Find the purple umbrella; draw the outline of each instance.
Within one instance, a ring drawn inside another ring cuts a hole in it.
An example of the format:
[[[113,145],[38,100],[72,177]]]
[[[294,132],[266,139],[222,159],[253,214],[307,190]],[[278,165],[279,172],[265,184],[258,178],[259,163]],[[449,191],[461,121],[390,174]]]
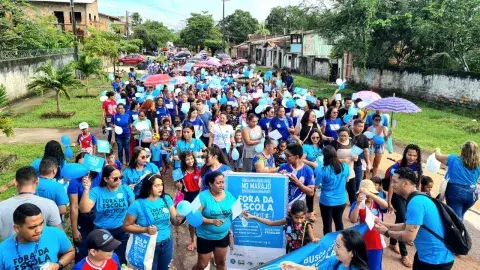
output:
[[[372,110],[376,110],[384,112],[409,113],[414,113],[421,112],[420,108],[408,100],[396,97],[389,97],[387,98],[380,99],[366,106],[366,109]]]

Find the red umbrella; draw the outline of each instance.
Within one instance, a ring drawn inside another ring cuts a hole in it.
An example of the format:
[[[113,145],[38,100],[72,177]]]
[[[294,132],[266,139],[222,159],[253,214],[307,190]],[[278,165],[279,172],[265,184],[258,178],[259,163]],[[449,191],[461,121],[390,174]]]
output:
[[[174,79],[176,80],[174,84],[177,85],[179,85],[187,83],[187,81],[186,77],[182,76],[175,76]]]
[[[236,62],[239,63],[248,63],[248,60],[244,59],[237,59]]]
[[[207,68],[210,66],[205,62],[196,62],[193,66],[193,67],[202,68]]]
[[[154,86],[164,84],[168,84],[171,82],[172,78],[167,74],[155,74],[157,75],[153,75],[147,78],[144,83],[145,86]]]

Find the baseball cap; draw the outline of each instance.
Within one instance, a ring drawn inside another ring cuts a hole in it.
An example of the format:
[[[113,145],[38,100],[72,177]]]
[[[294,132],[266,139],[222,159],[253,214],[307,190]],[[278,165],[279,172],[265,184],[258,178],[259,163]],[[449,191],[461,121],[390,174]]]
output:
[[[370,192],[374,194],[378,194],[379,193],[378,191],[375,187],[375,185],[373,181],[369,179],[364,179],[360,182],[359,189],[364,188]],[[358,194],[360,191],[357,192],[357,193]]]
[[[79,128],[80,130],[89,128],[89,126],[87,122],[83,122],[79,124]]]
[[[121,243],[121,242],[113,238],[113,236],[107,230],[101,229],[97,229],[88,234],[87,239],[87,249],[91,249],[100,250],[106,252],[110,252],[116,249]]]

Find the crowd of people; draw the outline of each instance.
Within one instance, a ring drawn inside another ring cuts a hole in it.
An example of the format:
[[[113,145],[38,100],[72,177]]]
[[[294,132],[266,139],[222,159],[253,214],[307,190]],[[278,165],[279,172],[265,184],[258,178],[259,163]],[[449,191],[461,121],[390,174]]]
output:
[[[117,76],[101,105],[103,133],[116,150],[106,154],[102,172],[91,171],[76,179],[68,179],[68,187],[58,182],[62,177],[60,172],[71,162],[82,164],[86,155],[96,155],[98,138],[104,135],[91,133],[87,122],[78,125],[81,131],[77,139],[80,151],[73,161],[66,159],[60,142],[48,141],[38,169],[30,166],[19,168],[15,175],[17,195],[0,203],[0,269],[61,269],[74,261],[76,269],[120,269],[122,264],[127,264],[126,248],[130,233],[157,235],[152,269],[168,269],[172,262],[174,248],[171,227],[185,224],[185,217],[177,214],[174,198],[165,192],[165,185],[171,185],[190,203],[199,198],[203,222],[198,228],[189,225],[190,243],[185,248],[198,253],[198,259],[193,269],[204,269],[212,261],[218,269],[226,269],[226,254],[234,236],[231,227],[232,206],[236,200],[226,188],[224,172],[277,173],[288,175],[288,214],[277,220],[262,219],[244,211],[245,218],[272,226],[284,226],[287,236],[287,254],[311,242],[317,242],[323,237],[314,233],[313,227],[320,223],[315,213],[320,214],[324,235],[335,230],[341,231],[334,246],[336,255],[325,262],[319,269],[382,269],[383,249],[387,247],[383,236],[390,238],[389,247],[400,255],[403,266],[418,269],[452,269],[454,255],[448,247],[424,227],[443,237],[445,231],[441,217],[434,203],[425,196],[416,196],[407,203],[409,196],[417,190],[432,197],[432,180],[423,173],[420,147],[413,144],[406,146],[402,158],[387,170],[384,178],[379,177],[379,167],[387,138],[393,135],[388,118],[380,111],[371,112],[359,107],[361,100],[348,97],[337,99],[338,89],[332,97],[319,96],[312,91],[295,88],[294,78],[289,70],[257,72],[251,67],[230,66],[182,71],[177,63],[155,64],[155,72],[188,77],[193,83],[178,85],[146,85],[138,79],[133,68],[128,74],[128,83],[124,84]],[[446,202],[461,219],[478,198],[478,183],[480,179],[480,156],[477,143],[468,140],[461,148],[461,154],[442,155],[439,149],[435,153],[436,159],[448,167]],[[365,223],[368,208],[376,217],[376,225],[363,236],[355,230],[345,229],[342,217],[348,204],[348,219],[353,223]],[[67,236],[63,218],[69,210],[73,245]],[[396,214],[395,224],[384,223],[383,215],[388,212]],[[172,171],[181,171],[182,177],[174,183],[170,182]],[[405,245],[416,245],[417,252],[412,260]],[[292,263],[284,263],[283,269],[307,269]],[[314,197],[319,195],[319,207],[315,206]],[[355,114],[347,118],[352,108],[356,108]],[[288,99],[305,101],[292,104]],[[361,148],[361,153],[354,153],[353,148]],[[365,135],[368,130],[374,137]]]

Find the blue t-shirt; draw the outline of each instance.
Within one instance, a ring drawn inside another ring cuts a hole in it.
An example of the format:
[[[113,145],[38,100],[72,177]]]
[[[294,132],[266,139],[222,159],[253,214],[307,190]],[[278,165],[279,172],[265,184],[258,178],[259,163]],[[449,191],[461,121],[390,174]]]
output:
[[[113,253],[111,258],[107,260],[106,261],[102,269],[109,270],[121,270],[121,265],[120,261],[118,257],[115,253]],[[91,265],[87,262],[87,258],[84,258],[73,267],[72,270],[82,270],[87,269],[85,270],[97,269],[96,267]]]
[[[318,157],[323,155],[322,150],[320,147],[309,144],[303,144],[303,146],[302,147],[307,160],[315,163]]]
[[[463,185],[475,185],[480,179],[480,166],[472,170],[464,166],[464,165],[460,157],[455,155],[449,155],[447,159],[447,163],[448,169],[446,177],[449,181],[451,183]]]
[[[197,131],[197,130],[200,131],[201,129],[202,133],[201,133],[203,136],[203,129],[205,125],[204,124],[202,120],[198,117],[193,121],[189,120],[190,119],[185,119],[182,125],[183,126],[184,126],[188,123],[189,123],[194,126],[194,130]],[[194,136],[195,138],[195,133]]]
[[[301,183],[306,186],[313,186],[314,184],[313,170],[308,166],[303,163],[302,167],[296,171],[289,163],[281,165],[278,171],[280,172],[284,170],[288,173],[292,173],[296,172],[296,176]],[[290,182],[289,181],[288,188],[288,197],[289,205],[291,205],[294,201],[299,200],[306,200],[306,194],[296,185]]]
[[[222,226],[218,226],[211,224],[203,224],[196,228],[196,233],[198,237],[209,240],[220,240],[227,236],[229,229],[232,224],[232,206],[236,200],[230,192],[225,190],[225,197],[222,201],[216,202],[208,189],[204,191],[200,192],[199,196],[200,202],[203,207],[202,215],[206,218],[211,219],[219,219],[223,220]]]
[[[125,137],[129,138],[130,136],[130,125],[132,122],[131,115],[127,113],[122,114],[118,114],[118,112],[113,118],[113,124],[122,128],[122,134],[117,134],[115,135],[116,137],[127,138]]]
[[[205,148],[204,142],[199,139],[192,138],[192,141],[189,143],[188,144],[185,140],[181,139],[177,141],[177,148],[180,153],[184,153],[188,151],[193,152],[201,152],[203,148]]]
[[[336,140],[338,139],[338,135],[337,131],[343,126],[343,122],[342,119],[338,118],[334,119],[336,120],[329,119],[325,119],[325,133],[324,135],[328,137],[332,137]]]
[[[128,74],[128,78],[134,78],[136,81],[136,73],[134,72],[129,72]]]
[[[373,117],[375,114],[376,113],[372,113],[368,115],[365,121],[366,126],[368,127],[373,125]],[[381,115],[382,124],[384,127],[388,127],[389,125],[388,117],[386,115],[382,114]]]
[[[121,86],[122,88],[124,84],[122,83],[124,82],[118,82],[118,83],[115,81],[112,82],[112,87],[114,92],[120,92],[118,91]]]
[[[316,185],[322,185],[321,190],[320,199],[320,203],[327,206],[336,206],[345,204],[347,200],[346,187],[347,180],[349,176],[350,172],[349,168],[347,163],[341,163],[342,170],[339,174],[335,174],[334,166],[330,165],[322,168],[319,172],[316,177]]]
[[[130,120],[133,124],[134,121],[138,119],[138,113],[137,111],[129,110],[127,112],[130,116]]]
[[[69,201],[65,187],[54,179],[48,179],[39,177],[39,182],[36,189],[36,195],[54,201],[57,206],[68,205]]]
[[[173,99],[171,100],[165,99],[165,106],[167,109],[172,118],[173,119],[176,115],[177,114],[176,109],[177,103]]]
[[[138,196],[140,192],[141,187],[141,183],[140,179],[145,175],[152,173],[156,173],[155,174],[159,173],[159,169],[158,168],[155,164],[151,163],[146,163],[143,169],[144,170],[139,171],[134,168],[127,167],[123,172],[123,181],[124,179],[126,185],[130,185],[135,184],[134,192],[135,196]]]
[[[150,145],[151,157],[151,161],[160,161],[161,159],[161,150],[162,145],[159,143],[158,142],[156,146],[152,143]]]
[[[206,111],[202,114],[199,114],[200,119],[201,119],[204,126],[203,127],[203,135],[204,137],[208,137],[209,135],[208,123],[210,122],[212,118],[212,114],[210,112]]]
[[[442,237],[444,237],[444,226],[436,205],[427,196],[421,195],[417,195],[410,200],[408,204],[405,218],[406,218],[405,224],[410,225],[424,225]],[[454,260],[454,256],[452,252],[446,248],[445,244],[438,239],[422,227],[421,226],[415,238],[414,243],[417,250],[418,257],[420,261],[430,264],[440,264],[452,262]]]
[[[269,155],[271,156],[268,158],[262,153],[255,155],[253,159],[252,160],[252,165],[251,172],[256,172],[255,164],[258,162],[263,162],[266,169],[267,168],[271,168],[275,167],[275,160],[273,155]],[[248,171],[249,168],[244,168]]]
[[[105,229],[112,229],[122,227],[129,205],[134,201],[134,195],[129,186],[120,185],[116,191],[110,191],[103,187],[98,187],[92,188],[89,194],[90,199],[95,202],[94,209],[95,218],[94,223],[98,228]]]
[[[60,228],[44,226],[38,242],[18,243],[18,254],[16,250],[15,239],[15,235],[12,235],[0,244],[0,269],[10,270],[11,269],[38,269],[47,262],[57,263],[60,256],[66,253],[72,246],[72,245],[66,234]],[[38,243],[38,248],[36,248],[37,244]]]
[[[207,190],[208,189],[208,185],[209,184],[205,183],[205,177],[209,174],[213,172],[213,171],[210,166],[206,171],[205,171],[201,177],[203,186],[203,190]],[[232,171],[232,170],[229,166],[222,164],[221,165],[216,171],[220,173],[222,173],[228,171]]]
[[[272,132],[274,130],[278,130],[281,135],[282,135],[282,139],[286,141],[288,139],[289,135],[289,133],[288,128],[289,128],[293,127],[293,123],[290,117],[284,116],[284,118],[283,119],[279,119],[278,117],[273,118],[271,122],[270,123],[270,127],[272,128]]]
[[[166,107],[157,107],[156,109],[156,113],[158,121],[158,125],[161,126],[162,124],[162,119],[164,118],[168,118],[169,114],[169,112]]]
[[[268,135],[268,131],[270,126],[270,124],[273,118],[269,118],[265,117],[259,120],[259,124],[258,124],[265,133],[267,135]]]
[[[83,195],[84,189],[82,181],[82,177],[77,179],[72,179],[69,184],[67,191],[67,195],[72,195],[77,194],[78,196],[78,201],[80,201],[80,200]],[[91,188],[97,187],[100,185],[101,179],[101,173],[98,173],[96,177],[92,179],[92,183]]]
[[[327,259],[326,259],[319,265],[318,269],[326,269],[345,270],[358,270],[358,268],[352,265],[350,267],[346,267],[337,259],[335,255],[331,255],[331,257]]]
[[[159,198],[155,201],[151,201],[147,199],[139,199],[132,203],[132,204],[128,209],[128,214],[133,216],[137,218],[136,222],[139,226],[146,227],[153,225],[157,227],[158,234],[157,235],[157,243],[167,239],[171,237],[170,208],[173,204],[172,198],[166,194],[163,198]],[[148,220],[145,216],[144,211],[145,210],[148,216]],[[149,220],[151,224],[147,221]]]

